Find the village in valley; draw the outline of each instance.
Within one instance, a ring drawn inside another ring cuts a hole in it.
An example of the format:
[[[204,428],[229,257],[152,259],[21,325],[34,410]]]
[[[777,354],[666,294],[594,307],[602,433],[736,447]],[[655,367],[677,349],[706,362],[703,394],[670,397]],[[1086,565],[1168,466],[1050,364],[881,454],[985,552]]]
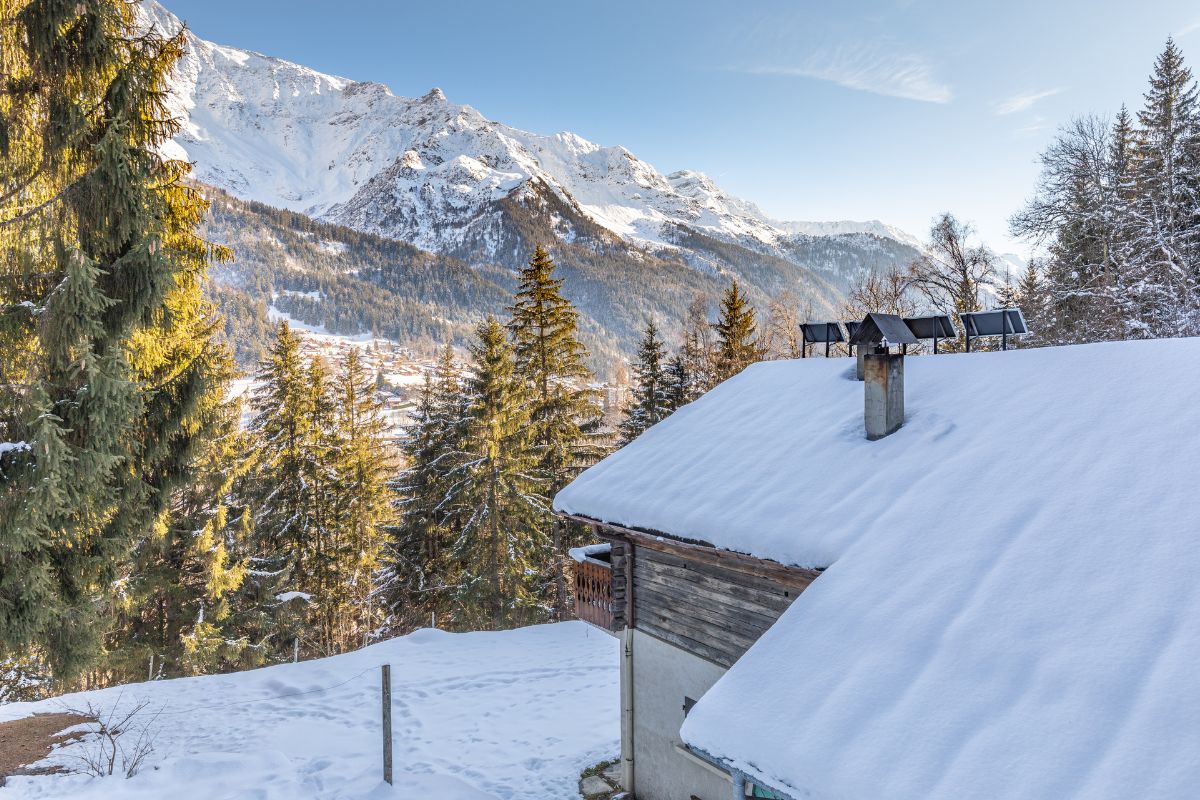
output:
[[[437,373],[437,359],[432,356],[424,356],[393,341],[374,337],[368,334],[356,336],[333,334],[296,320],[288,319],[301,338],[303,349],[307,357],[319,357],[331,363],[343,361],[351,349],[359,352],[366,370],[375,377],[375,391],[387,432],[386,439],[394,444],[403,436],[406,428],[412,424],[419,405],[421,387]],[[615,383],[592,382],[587,386],[600,396],[604,417],[610,428],[626,407],[630,390],[627,382]],[[230,389],[231,397],[249,399],[258,384],[252,375],[233,381]],[[249,424],[250,413],[248,404],[243,407],[243,424]],[[271,318],[278,320],[287,318],[286,314],[276,313]]]
[[[956,4],[943,0],[836,5],[710,1],[548,6],[540,2],[300,5],[280,0],[0,0],[0,800],[877,800],[1193,800],[1200,785],[1200,501],[1200,377],[1200,82],[1194,72],[1200,13],[1184,0]]]

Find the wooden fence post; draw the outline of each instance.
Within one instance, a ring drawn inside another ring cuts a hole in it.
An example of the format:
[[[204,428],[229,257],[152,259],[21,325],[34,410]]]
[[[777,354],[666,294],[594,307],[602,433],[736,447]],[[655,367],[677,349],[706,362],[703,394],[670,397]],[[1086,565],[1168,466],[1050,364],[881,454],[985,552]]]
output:
[[[391,695],[390,664],[385,664],[381,666],[382,674],[383,765],[384,779],[389,785],[393,783],[392,744]]]

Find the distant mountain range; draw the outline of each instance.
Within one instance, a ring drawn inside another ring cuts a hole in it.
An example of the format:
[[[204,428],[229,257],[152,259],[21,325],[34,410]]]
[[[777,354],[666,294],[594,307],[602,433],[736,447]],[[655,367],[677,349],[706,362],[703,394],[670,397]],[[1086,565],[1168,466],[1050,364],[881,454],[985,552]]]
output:
[[[628,352],[648,315],[670,330],[695,292],[714,294],[732,278],[744,283],[758,303],[787,289],[818,317],[832,315],[848,285],[864,272],[906,264],[918,254],[918,240],[881,222],[783,222],[770,219],[753,204],[727,194],[702,172],[682,171],[663,175],[622,147],[601,147],[571,133],[537,135],[491,121],[469,106],[451,103],[438,88],[417,99],[398,97],[381,84],[350,81],[261,54],[208,42],[188,33],[187,50],[174,78],[172,108],[185,124],[167,154],[195,162],[194,178],[223,191],[224,228],[238,227],[240,240],[263,214],[235,201],[252,201],[386,240],[402,242],[442,263],[469,267],[483,280],[502,288],[538,243],[550,246],[590,327],[591,344],[600,351]],[[423,314],[453,335],[465,323],[497,309],[491,300],[441,307],[434,299],[411,295],[405,313]],[[246,254],[235,246],[240,260],[218,274],[227,285],[260,293],[266,264],[241,269]],[[366,332],[372,321],[334,313],[313,300],[310,320],[347,333]],[[139,9],[143,24],[174,32],[182,23],[156,1],[145,0]],[[363,279],[354,273],[357,253],[342,252],[342,271],[325,276],[329,281]],[[281,282],[306,269],[294,253],[289,270],[277,270]]]

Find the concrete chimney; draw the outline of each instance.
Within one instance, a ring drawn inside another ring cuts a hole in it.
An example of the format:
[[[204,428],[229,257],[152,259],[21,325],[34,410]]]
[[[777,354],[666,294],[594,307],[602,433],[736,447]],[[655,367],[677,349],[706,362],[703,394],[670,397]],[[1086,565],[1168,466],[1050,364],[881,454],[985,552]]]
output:
[[[900,354],[891,354],[886,346],[874,349],[862,355],[864,388],[864,420],[867,439],[874,441],[886,437],[901,427],[904,421],[904,356]]]

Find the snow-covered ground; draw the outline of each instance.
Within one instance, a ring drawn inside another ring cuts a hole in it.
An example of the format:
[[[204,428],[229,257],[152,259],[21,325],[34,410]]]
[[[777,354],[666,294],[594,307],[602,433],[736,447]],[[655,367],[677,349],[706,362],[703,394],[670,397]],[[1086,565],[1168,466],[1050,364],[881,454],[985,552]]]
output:
[[[576,621],[503,632],[452,634],[429,629],[340,656],[228,675],[153,682],[72,695],[47,701],[0,705],[0,721],[93,704],[103,709],[131,707],[143,699],[151,703],[143,716],[157,711],[155,750],[146,768],[134,778],[91,778],[77,774],[11,778],[0,799],[47,798],[162,800],[345,798],[437,798],[441,800],[554,800],[577,797],[577,779],[582,768],[615,755],[619,748],[618,641]],[[392,664],[395,782],[390,788],[381,780],[380,664]],[[49,761],[75,767],[84,742],[58,750]]]

